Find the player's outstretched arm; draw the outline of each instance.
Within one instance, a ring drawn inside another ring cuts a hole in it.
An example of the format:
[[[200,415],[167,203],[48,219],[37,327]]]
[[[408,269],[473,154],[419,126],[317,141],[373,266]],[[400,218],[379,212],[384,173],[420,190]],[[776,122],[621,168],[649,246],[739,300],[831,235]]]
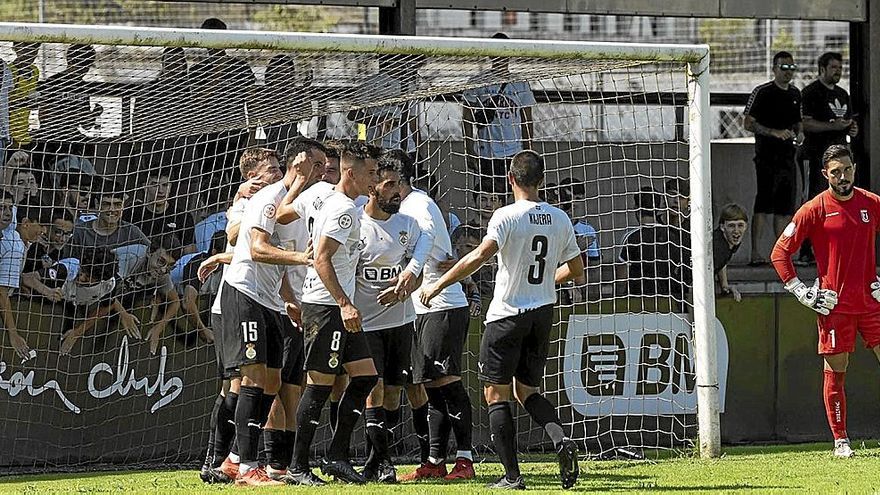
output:
[[[254,261],[278,265],[310,265],[312,253],[310,246],[305,252],[289,251],[277,247],[272,244],[269,233],[257,227],[251,227],[251,256]]]
[[[430,307],[429,302],[444,289],[449,286],[460,281],[473,273],[489,260],[497,253],[499,248],[497,242],[492,239],[484,238],[480,245],[461,259],[435,283],[423,287],[420,299],[423,305]]]
[[[555,276],[555,285],[561,285],[576,279],[580,279],[584,277],[584,267],[582,258],[579,253],[577,256],[567,261],[556,269]]]
[[[230,264],[233,257],[233,252],[225,252],[213,255],[202,262],[198,267],[197,276],[200,282],[204,283],[211,274],[218,268],[220,264]]]
[[[361,317],[358,309],[354,306],[342,287],[339,281],[332,263],[332,258],[341,245],[339,241],[327,236],[320,236],[315,253],[314,268],[325,287],[339,306],[345,329],[350,332],[361,332],[362,324]]]

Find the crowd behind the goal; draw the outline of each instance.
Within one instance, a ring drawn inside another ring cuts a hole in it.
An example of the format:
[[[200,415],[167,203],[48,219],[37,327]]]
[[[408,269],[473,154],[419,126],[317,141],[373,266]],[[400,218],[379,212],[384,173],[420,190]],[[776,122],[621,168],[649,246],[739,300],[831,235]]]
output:
[[[25,361],[34,356],[25,322],[15,321],[12,300],[31,297],[47,304],[64,305],[64,323],[57,349],[61,354],[76,353],[78,341],[110,317],[127,337],[146,340],[155,354],[165,339],[176,338],[214,342],[217,332],[207,314],[221,284],[221,272],[199,273],[225,253],[235,225],[228,210],[273,182],[257,172],[272,157],[291,166],[297,162],[289,152],[303,142],[292,125],[271,127],[265,145],[250,146],[247,138],[218,137],[202,160],[237,164],[236,186],[212,187],[201,211],[192,212],[190,193],[176,189],[186,173],[167,160],[157,160],[141,174],[97,174],[80,128],[104,110],[88,104],[89,84],[82,80],[95,58],[94,48],[84,44],[67,48],[67,70],[43,80],[34,62],[39,44],[14,43],[15,60],[0,67],[0,137],[3,189],[0,196],[0,309],[8,345]],[[527,82],[504,82],[465,92],[463,96],[464,132],[471,171],[481,177],[472,193],[480,213],[463,223],[454,212],[459,205],[445,203],[444,192],[430,174],[412,186],[424,189],[443,210],[443,229],[453,248],[447,269],[476,249],[488,233],[493,212],[513,202],[507,174],[513,158],[534,147],[531,109],[536,103]],[[689,188],[686,178],[669,177],[660,192],[646,186],[634,195],[633,223],[615,247],[614,260],[604,260],[615,267],[613,295],[668,296],[686,312],[691,282]],[[244,122],[232,109],[247,106],[256,112],[272,104],[254,86],[253,73],[246,63],[214,49],[207,60],[189,69],[181,49],[165,49],[160,77],[140,92],[140,103],[155,110],[141,114],[135,126],[188,125],[176,119],[199,118],[207,128],[238,128]],[[755,226],[761,228],[767,213],[783,217],[774,221],[779,236],[793,210],[797,178],[795,153],[801,141],[799,121],[808,112],[806,90],[803,105],[786,113],[772,110],[779,102],[757,88],[747,107],[747,125],[758,133],[756,163],[759,182]],[[390,153],[404,152],[409,160],[419,160],[419,143],[409,105],[387,105],[348,113],[348,118],[365,128],[364,138],[321,143],[320,182],[340,183],[342,157],[356,155],[379,162]],[[598,235],[586,213],[586,188],[582,179],[568,177],[540,186],[541,199],[560,208],[570,218],[583,264],[589,268],[602,264]],[[819,80],[837,96],[833,129],[803,128],[809,140],[803,156],[810,171],[810,195],[819,193],[816,151],[834,143],[823,132],[854,136],[857,131],[848,100],[841,102],[838,53],[819,58]],[[738,248],[749,220],[744,207],[724,205],[712,239],[719,293],[741,297],[727,281],[726,264]],[[495,267],[488,263],[462,282],[471,317],[480,317],[496,286]],[[599,298],[582,274],[558,289],[562,303],[571,305]],[[265,74],[266,85],[291,85],[292,60],[281,57],[272,60]],[[795,67],[791,55],[783,52],[774,57],[775,82],[780,83]],[[29,124],[32,110],[38,110],[40,126],[36,132]],[[753,234],[753,264],[764,264]],[[441,458],[425,452],[422,468]],[[492,68],[503,76],[505,62],[501,59]],[[220,469],[225,458],[213,459],[211,468]],[[459,454],[467,456],[471,445],[459,445]],[[223,28],[215,19],[202,27]],[[825,78],[834,64],[837,79]],[[790,115],[794,121],[770,125]],[[290,463],[291,449],[280,469]],[[566,445],[553,437],[558,449]],[[544,422],[550,436],[556,432]]]

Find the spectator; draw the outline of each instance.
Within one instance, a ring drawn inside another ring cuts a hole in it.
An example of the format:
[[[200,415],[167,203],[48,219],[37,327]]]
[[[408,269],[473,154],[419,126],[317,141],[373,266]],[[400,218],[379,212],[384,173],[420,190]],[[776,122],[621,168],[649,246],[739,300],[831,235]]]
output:
[[[135,110],[132,117],[132,131],[135,136],[147,136],[151,134],[180,135],[186,132],[192,117],[189,107],[192,99],[186,57],[183,49],[179,47],[167,47],[162,52],[161,69],[156,80],[144,85],[135,98]]]
[[[156,167],[148,170],[143,200],[136,201],[132,207],[125,211],[124,218],[129,222],[139,228],[151,241],[160,236],[169,234],[177,237],[183,247],[183,253],[195,252],[195,228],[192,216],[187,211],[179,211],[171,200],[172,190],[170,167]]]
[[[95,176],[96,172],[94,166],[88,159],[75,155],[64,155],[57,159],[53,165],[53,169],[56,175],[55,186],[58,186],[59,178],[72,174],[83,174]]]
[[[61,177],[58,189],[59,200],[55,203],[69,213],[74,220],[75,225],[91,221],[97,219],[97,213],[93,207],[92,198],[92,192],[96,178],[90,175],[80,174],[64,174]]]
[[[117,262],[112,252],[104,247],[84,247],[79,258],[64,258],[47,270],[47,278],[55,281],[60,284],[63,297],[69,309],[64,313],[66,318],[60,351],[62,355],[69,354],[77,340],[94,327],[100,317],[109,316],[114,313],[119,316],[119,329],[135,340],[140,340],[139,320],[125,309],[113,294],[117,287],[116,268]]]
[[[230,201],[220,201],[218,197],[225,188],[215,187],[208,192],[208,213],[204,218],[195,224],[194,229],[196,252],[209,252],[211,247],[212,238],[216,232],[220,232],[224,231],[228,223],[226,211],[231,204]],[[248,188],[244,191],[240,191],[241,197],[245,197],[244,194],[250,195]]]
[[[245,109],[247,97],[255,83],[254,73],[245,61],[228,54],[222,49],[208,49],[208,57],[193,66],[189,75],[194,100],[202,126],[209,127],[246,128]],[[226,30],[227,26],[221,19],[209,18],[202,23],[201,29]]]
[[[214,272],[204,284],[200,281],[197,275],[200,264],[212,256],[225,252],[227,239],[224,231],[218,231],[211,237],[211,244],[208,251],[186,254],[179,258],[170,272],[170,278],[181,300],[181,305],[187,318],[206,342],[213,342],[215,336],[202,319],[199,304],[199,295],[205,295],[212,296],[216,295],[219,284],[213,283],[219,279],[220,272]],[[213,290],[204,290],[211,286]]]
[[[557,184],[553,183],[547,183],[540,191],[542,199],[549,204],[553,206],[556,206],[561,208],[560,203],[559,193]]]
[[[713,231],[713,261],[715,274],[722,294],[730,294],[738,303],[742,298],[737,288],[729,286],[727,272],[727,265],[734,254],[739,248],[744,234],[748,225],[748,217],[745,209],[736,204],[727,204],[722,208],[718,228]]]
[[[822,155],[829,146],[836,144],[847,144],[848,139],[856,136],[859,130],[851,106],[849,93],[838,85],[842,75],[843,59],[841,53],[827,52],[818,57],[818,78],[803,89],[803,119],[804,143],[801,150],[802,170],[807,178],[807,200],[811,199],[824,190],[827,183],[822,174]],[[815,261],[809,239],[803,243],[798,262],[809,265]]]
[[[60,253],[73,233],[74,223],[73,218],[68,211],[60,208],[45,214],[48,223],[48,234],[30,245],[25,258],[21,281],[22,285],[30,289],[31,293],[39,294],[52,302],[59,302],[62,298],[61,289],[47,284],[48,280],[44,279],[47,270],[60,260]]]
[[[487,228],[490,219],[494,211],[507,204],[507,198],[506,189],[496,189],[497,182],[482,180],[472,194],[476,210],[475,221],[470,221],[467,223],[474,223],[483,229]]]
[[[794,213],[797,176],[795,157],[797,146],[803,141],[800,91],[790,83],[797,68],[790,53],[782,51],[773,56],[773,69],[774,79],[755,88],[752,93],[745,108],[745,128],[755,134],[755,165],[757,181],[757,190],[754,206],[754,216],[751,228],[751,257],[750,266],[760,266],[768,264],[765,254],[766,246],[759,246],[759,236],[766,224],[771,223],[775,233],[774,238],[778,238]]]
[[[123,308],[131,308],[144,299],[150,299],[151,315],[148,325],[152,325],[146,337],[150,344],[150,351],[153,355],[157,352],[161,338],[168,324],[177,314],[180,307],[180,300],[169,274],[176,261],[181,255],[181,246],[177,237],[170,235],[159,236],[152,245],[146,257],[139,258],[136,264],[125,269],[119,274],[122,279],[116,290]],[[161,305],[166,306],[162,318],[156,319]]]
[[[39,111],[40,133],[45,140],[74,141],[81,140],[85,131],[92,129],[103,110],[100,105],[91,106],[88,83],[83,80],[96,60],[96,51],[91,45],[73,44],[68,47],[66,54],[67,66],[65,70],[46,79],[39,84]]]
[[[491,177],[499,185],[506,184],[507,160],[521,150],[531,148],[531,142],[534,138],[532,112],[531,108],[536,102],[528,82],[510,82],[515,76],[509,71],[509,59],[505,57],[493,59],[491,68],[487,74],[481,74],[476,77],[475,82],[490,81],[505,81],[499,84],[494,83],[464,92],[463,122],[466,152],[476,156],[475,163],[469,161],[468,166],[484,177]],[[497,33],[491,38],[500,39],[508,39],[508,35]]]
[[[256,121],[259,126],[274,124],[265,128],[267,143],[276,144],[282,153],[285,143],[299,135],[297,128],[301,120],[311,115],[311,108],[312,97],[309,92],[312,80],[310,73],[304,77],[300,76],[294,58],[286,54],[280,54],[271,58],[266,67],[264,78],[265,84],[261,87],[255,87],[248,104],[248,115],[251,122]]]
[[[84,248],[101,246],[115,252],[121,266],[126,266],[131,263],[123,258],[126,251],[118,252],[119,248],[135,245],[143,247],[149,246],[150,242],[140,229],[128,222],[122,219],[125,207],[126,195],[115,181],[104,179],[97,192],[98,213],[96,219],[78,224],[74,227],[73,235],[70,242],[63,250],[63,257],[78,257]]]
[[[8,343],[16,352],[21,359],[28,359],[30,349],[25,339],[19,334],[12,308],[10,296],[12,292],[19,288],[21,271],[26,251],[26,247],[18,231],[7,229],[13,221],[13,199],[7,192],[0,191],[0,316],[2,316],[2,325],[8,337]]]
[[[594,265],[600,261],[600,253],[597,232],[586,220],[586,189],[584,183],[570,178],[565,178],[560,182],[558,190],[559,207],[567,214],[572,221],[577,242],[581,250],[585,266]],[[585,283],[585,280],[579,282],[576,278],[575,283]]]
[[[471,314],[479,315],[480,311],[473,305],[478,304],[481,310],[481,299],[491,300],[494,289],[495,267],[487,264],[481,267],[469,277],[462,281],[465,292],[471,305]],[[460,225],[451,233],[451,242],[457,258],[461,259],[476,248],[481,242],[486,230],[477,225],[469,223]]]
[[[19,148],[30,145],[32,140],[29,130],[29,122],[31,110],[37,108],[37,88],[39,80],[40,71],[35,62],[40,44],[32,42],[13,42],[12,48],[17,56],[10,67],[13,81],[13,88],[9,95],[10,109],[10,132],[13,146]]]
[[[349,120],[365,125],[367,142],[388,149],[403,149],[415,161],[420,142],[419,123],[419,103],[411,99],[404,102],[387,104],[349,112],[348,116]],[[378,72],[359,88],[355,91],[357,96],[370,95],[371,99],[394,100],[410,94],[418,89],[418,71],[428,59],[419,56],[379,55]]]
[[[626,294],[628,290],[629,266],[626,250],[630,241],[630,237],[643,227],[653,227],[658,225],[658,209],[662,203],[656,192],[650,186],[644,186],[635,196],[635,214],[637,222],[636,226],[628,227],[622,236],[620,244],[623,246],[616,260],[615,274],[617,282],[615,292],[619,294]]]
[[[677,178],[668,180],[665,184],[665,188],[667,199],[666,223],[680,228],[685,231],[689,231],[690,227],[689,219],[690,209],[689,184],[686,180]]]
[[[40,194],[39,181],[33,168],[17,168],[9,171],[9,181],[4,185],[7,190],[13,197],[16,205],[40,205]]]

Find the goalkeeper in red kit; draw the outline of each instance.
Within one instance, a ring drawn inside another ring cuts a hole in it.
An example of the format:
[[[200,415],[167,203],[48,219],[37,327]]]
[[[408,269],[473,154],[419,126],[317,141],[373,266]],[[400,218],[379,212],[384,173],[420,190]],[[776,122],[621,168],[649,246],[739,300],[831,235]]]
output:
[[[828,180],[829,188],[801,206],[776,243],[770,259],[786,287],[800,302],[818,313],[819,353],[824,359],[824,382],[823,393],[828,422],[835,440],[833,454],[838,457],[853,456],[846,429],[846,404],[844,381],[850,353],[855,350],[856,333],[860,333],[864,342],[880,359],[880,283],[876,274],[875,241],[880,225],[880,196],[853,186],[855,170],[851,152],[845,145],[832,145],[823,154],[823,176]],[[798,279],[791,259],[806,239],[810,239],[814,247],[819,279],[810,287]]]

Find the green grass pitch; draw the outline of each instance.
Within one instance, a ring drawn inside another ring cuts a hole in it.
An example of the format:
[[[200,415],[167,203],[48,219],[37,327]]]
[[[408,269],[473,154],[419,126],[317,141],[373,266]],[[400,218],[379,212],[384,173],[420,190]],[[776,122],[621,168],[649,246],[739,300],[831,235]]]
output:
[[[835,459],[830,455],[831,443],[776,446],[731,447],[724,449],[723,458],[715,460],[702,460],[693,455],[665,455],[658,459],[643,461],[581,461],[582,478],[571,492],[588,493],[793,493],[880,493],[880,448],[877,441],[855,442],[856,457],[849,459]],[[262,492],[268,493],[451,494],[490,493],[483,485],[501,474],[500,464],[487,462],[476,466],[478,477],[476,481],[451,484],[427,483],[404,484],[395,486],[373,485],[358,487],[332,484],[324,488],[308,489],[293,487],[254,489],[203,485],[196,471],[166,471],[60,474],[19,477],[0,477],[0,493],[22,493],[27,494],[60,493],[237,493]],[[556,466],[552,458],[527,456],[522,463],[522,471],[530,491],[544,493],[565,493],[559,486]],[[415,466],[401,466],[399,472],[410,472]]]

